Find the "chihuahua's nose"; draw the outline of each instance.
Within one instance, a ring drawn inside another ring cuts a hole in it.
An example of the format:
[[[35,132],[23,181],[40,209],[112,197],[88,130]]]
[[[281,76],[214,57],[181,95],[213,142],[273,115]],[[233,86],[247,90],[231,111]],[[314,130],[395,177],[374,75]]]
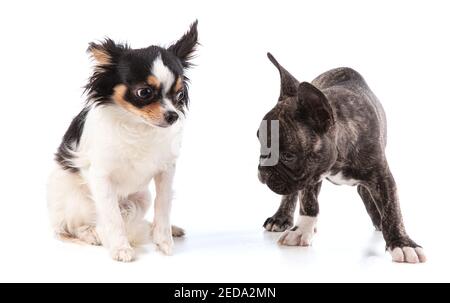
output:
[[[164,117],[167,122],[167,123],[172,124],[176,122],[179,116],[175,111],[169,111],[164,114]]]

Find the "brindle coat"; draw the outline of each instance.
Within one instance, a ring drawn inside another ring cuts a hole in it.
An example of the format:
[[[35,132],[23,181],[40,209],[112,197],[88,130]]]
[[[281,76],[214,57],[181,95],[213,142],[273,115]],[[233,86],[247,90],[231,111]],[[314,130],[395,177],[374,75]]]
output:
[[[341,183],[357,185],[357,190],[376,229],[382,231],[388,249],[392,252],[395,248],[410,249],[404,256],[393,260],[412,262],[425,261],[425,257],[419,247],[407,234],[404,227],[398,199],[396,185],[385,156],[386,136],[386,120],[384,111],[378,99],[372,92],[361,75],[350,68],[337,68],[324,73],[309,83],[300,83],[276,61],[272,55],[268,54],[269,58],[278,69],[281,77],[281,93],[276,106],[265,115],[264,120],[279,120],[279,150],[280,159],[275,166],[264,166],[267,155],[260,155],[259,178],[273,191],[283,196],[279,210],[263,224],[268,231],[283,231],[293,226],[293,216],[296,203],[300,199],[300,216],[316,217],[319,213],[318,196],[323,179],[337,180]],[[417,255],[412,256],[410,247]],[[290,230],[298,229],[298,225]],[[267,140],[270,145],[270,135]]]

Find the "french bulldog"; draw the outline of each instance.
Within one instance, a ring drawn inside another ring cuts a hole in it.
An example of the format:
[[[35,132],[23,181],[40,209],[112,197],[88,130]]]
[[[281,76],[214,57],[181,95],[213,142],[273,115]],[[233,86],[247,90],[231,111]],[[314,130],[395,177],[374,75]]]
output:
[[[344,184],[356,187],[375,228],[381,231],[386,242],[386,247],[395,262],[417,263],[426,261],[426,257],[422,248],[408,236],[403,223],[395,182],[388,165],[385,154],[386,140],[386,116],[381,104],[360,74],[351,68],[337,68],[323,73],[311,82],[300,82],[295,78],[268,52],[268,57],[278,70],[281,78],[281,92],[277,103],[264,117],[258,132],[258,137],[262,145],[258,173],[260,181],[276,193],[282,195],[281,204],[276,213],[265,221],[264,228],[269,231],[284,232],[279,239],[278,244],[292,246],[309,246],[316,231],[316,224],[319,211],[318,197],[323,179],[339,185]],[[297,199],[300,204],[300,215],[297,222],[292,228]],[[267,146],[272,147],[267,153]]]

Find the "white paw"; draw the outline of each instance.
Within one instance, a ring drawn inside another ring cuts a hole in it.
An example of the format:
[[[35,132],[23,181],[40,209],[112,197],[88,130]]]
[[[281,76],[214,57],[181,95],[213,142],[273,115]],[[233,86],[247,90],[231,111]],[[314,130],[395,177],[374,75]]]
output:
[[[310,246],[312,242],[312,239],[314,234],[310,232],[305,232],[299,231],[298,229],[296,230],[289,230],[284,232],[279,239],[278,242],[280,245],[291,246]]]
[[[123,247],[111,250],[111,255],[114,260],[122,262],[130,262],[134,260],[135,256],[135,254],[134,249],[128,246],[129,247]]]
[[[396,246],[393,250],[389,249],[389,251],[392,257],[392,261],[396,262],[417,263],[422,263],[426,261],[426,257],[424,252],[422,248],[421,247],[417,247],[415,248],[406,246],[401,248]]]
[[[93,245],[101,245],[101,242],[99,237],[95,229],[95,227],[91,226],[80,227],[76,234],[79,239],[88,244]]]
[[[157,248],[166,255],[172,255],[173,245],[172,230],[170,227],[166,228],[161,228],[155,227],[154,231],[153,232],[153,243],[156,244]]]
[[[300,216],[298,223],[291,229],[284,232],[279,239],[278,242],[280,245],[291,246],[310,246],[315,232],[317,218],[315,217],[304,216]]]

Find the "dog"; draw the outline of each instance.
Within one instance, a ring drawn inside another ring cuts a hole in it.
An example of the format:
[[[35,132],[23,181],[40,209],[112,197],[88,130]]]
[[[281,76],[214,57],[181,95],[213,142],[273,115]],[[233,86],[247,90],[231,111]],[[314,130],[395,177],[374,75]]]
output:
[[[51,223],[56,234],[63,239],[71,239],[94,245],[106,246],[114,260],[128,262],[135,258],[134,247],[152,240],[164,254],[171,255],[173,248],[173,236],[184,236],[183,229],[170,225],[170,215],[173,183],[181,133],[189,100],[188,93],[188,79],[185,74],[195,53],[198,43],[197,20],[181,38],[169,47],[152,46],[135,50],[124,44],[119,44],[108,38],[102,42],[89,44],[88,52],[95,62],[94,71],[86,86],[88,100],[83,110],[73,119],[56,153],[56,167],[48,177],[47,198]],[[151,204],[148,187],[151,180],[155,182],[156,194],[153,224],[144,220],[144,216]]]
[[[349,68],[338,68],[323,73],[311,82],[300,82],[295,78],[268,52],[267,56],[279,71],[281,80],[281,91],[277,104],[265,116],[258,132],[258,136],[262,146],[258,171],[260,181],[282,197],[280,206],[276,213],[265,221],[264,228],[269,231],[284,232],[279,239],[278,244],[292,246],[309,246],[316,231],[316,223],[319,212],[318,195],[324,178],[338,185],[344,184],[355,186],[376,229],[381,231],[386,242],[386,249],[391,253],[393,261],[412,263],[425,262],[426,258],[423,249],[410,238],[406,232],[402,219],[395,181],[391,173],[385,156],[386,136],[386,116],[381,104],[359,73]],[[291,228],[297,200],[300,204],[300,215],[296,224]],[[274,150],[272,146],[277,146],[278,150]]]

